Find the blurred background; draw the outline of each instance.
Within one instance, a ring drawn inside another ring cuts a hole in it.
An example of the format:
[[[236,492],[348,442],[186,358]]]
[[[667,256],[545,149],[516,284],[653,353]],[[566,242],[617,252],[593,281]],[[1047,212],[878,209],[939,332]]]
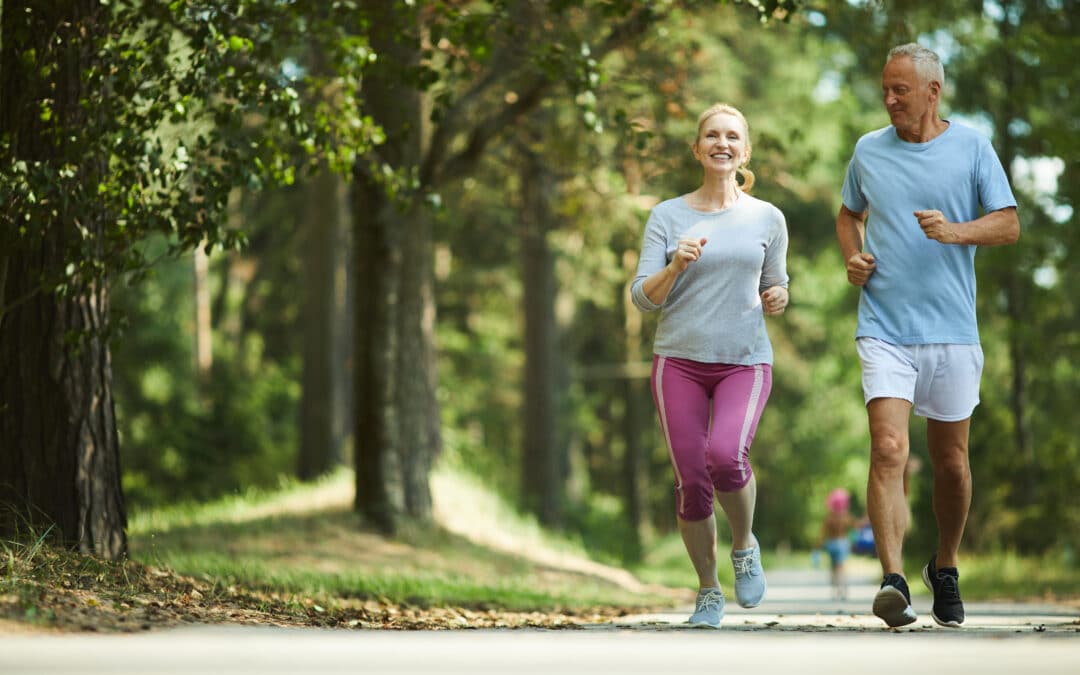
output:
[[[915,39],[942,55],[947,78],[941,114],[990,135],[1016,193],[1023,233],[1018,244],[977,254],[978,306],[986,366],[970,444],[975,492],[965,545],[977,552],[1019,551],[1071,561],[1079,527],[1080,346],[1075,202],[1080,192],[1075,0],[814,0],[796,4],[745,2],[194,3],[173,11],[198,39],[166,58],[196,58],[201,44],[221,47],[213,99],[243,101],[260,83],[282,93],[280,114],[238,106],[233,118],[179,111],[147,127],[184,182],[177,147],[200,163],[198,137],[248,148],[207,167],[245,160],[262,171],[201,176],[223,196],[213,224],[155,223],[130,241],[140,263],[110,268],[112,381],[123,493],[129,514],[318,478],[345,468],[356,471],[356,511],[387,532],[432,513],[428,476],[441,466],[469,474],[543,525],[579,541],[597,559],[631,565],[675,530],[671,470],[647,383],[656,317],[635,311],[627,297],[649,209],[659,201],[693,190],[702,178],[690,152],[699,112],[716,101],[737,105],[749,119],[756,196],[775,203],[788,217],[791,305],[784,316],[767,322],[775,350],[774,387],[750,455],[760,486],[756,531],[768,549],[808,550],[815,542],[829,489],[847,487],[861,516],[868,463],[868,436],[853,338],[858,293],[847,282],[833,232],[840,186],[856,139],[889,123],[880,100],[879,74],[890,46]],[[923,420],[913,418],[911,453],[922,462],[911,478],[911,553],[930,552],[935,544]],[[305,160],[275,167],[256,152],[283,137],[296,141]],[[198,90],[178,99],[196,110]],[[311,127],[289,126],[305,115]]]

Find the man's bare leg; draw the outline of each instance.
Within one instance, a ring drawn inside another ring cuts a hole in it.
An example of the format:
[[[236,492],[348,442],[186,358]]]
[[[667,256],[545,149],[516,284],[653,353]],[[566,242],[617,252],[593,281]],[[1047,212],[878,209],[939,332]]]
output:
[[[892,398],[876,398],[867,404],[871,439],[871,458],[867,492],[867,511],[873,530],[876,549],[884,574],[903,574],[902,545],[908,522],[909,512],[903,485],[904,471],[909,451],[909,438],[908,427],[911,405],[907,400]]]
[[[906,625],[918,620],[910,601],[910,591],[903,576],[902,544],[909,518],[909,513],[904,488],[904,472],[909,452],[908,422],[911,408],[909,401],[893,398],[877,398],[867,405],[871,438],[871,458],[867,492],[867,507],[874,533],[875,544],[883,572],[883,583],[873,600],[873,613],[891,627]]]
[[[938,527],[937,567],[957,567],[959,549],[969,511],[972,494],[972,483],[968,451],[970,422],[969,418],[958,422],[947,422],[928,420],[927,435],[933,478],[933,508]]]
[[[929,421],[927,434],[933,477],[933,507],[938,527],[938,551],[923,569],[923,581],[933,593],[934,598],[931,615],[939,625],[956,628],[964,624],[965,612],[960,593],[957,566],[958,552],[969,510],[972,492],[970,467],[968,457],[968,438],[970,423],[969,418],[958,422]]]

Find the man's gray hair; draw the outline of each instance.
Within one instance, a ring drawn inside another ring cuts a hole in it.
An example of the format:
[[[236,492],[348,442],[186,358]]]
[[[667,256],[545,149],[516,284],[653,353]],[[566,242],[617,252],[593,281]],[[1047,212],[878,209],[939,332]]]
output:
[[[888,54],[887,62],[897,57],[906,56],[911,59],[918,75],[924,84],[928,84],[932,81],[938,81],[944,88],[944,70],[938,55],[933,51],[916,43],[910,43],[894,47]]]

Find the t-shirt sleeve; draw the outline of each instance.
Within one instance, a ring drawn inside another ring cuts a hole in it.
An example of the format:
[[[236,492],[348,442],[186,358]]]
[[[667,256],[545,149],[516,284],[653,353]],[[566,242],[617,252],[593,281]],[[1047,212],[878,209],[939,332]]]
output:
[[[979,146],[979,152],[977,160],[977,181],[980,205],[986,213],[1010,207],[1016,207],[1017,203],[1000,160],[988,139],[982,139]]]
[[[788,244],[788,235],[785,217],[779,209],[775,209],[775,223],[772,229],[771,236],[766,246],[761,278],[759,284],[759,294],[772,286],[780,286],[787,287],[789,279],[786,269],[786,263]]]
[[[646,224],[641,251],[636,274],[631,286],[631,295],[633,303],[640,310],[648,312],[658,310],[661,306],[651,301],[644,292],[643,285],[646,278],[660,271],[668,264],[667,255],[667,229],[655,209],[651,213]]]
[[[841,193],[843,204],[851,211],[855,213],[863,213],[868,207],[867,201],[863,193],[858,168],[858,163],[857,156],[854,154],[848,165]]]

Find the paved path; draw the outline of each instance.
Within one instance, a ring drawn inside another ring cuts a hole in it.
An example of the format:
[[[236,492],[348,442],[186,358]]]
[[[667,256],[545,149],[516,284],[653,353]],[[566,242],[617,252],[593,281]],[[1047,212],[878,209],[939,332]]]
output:
[[[733,597],[728,597],[722,631],[851,631],[892,632],[869,610],[878,587],[870,581],[878,574],[876,561],[855,561],[856,569],[846,602],[832,599],[825,570],[809,570],[768,572],[769,590],[765,602],[756,609],[744,609],[735,604]],[[930,616],[931,596],[917,593],[913,598],[913,605],[920,619],[896,632],[937,632],[954,635],[1048,633],[1076,636],[1080,644],[1080,607],[1025,603],[965,603],[967,619],[961,631],[938,627]],[[619,621],[618,625],[659,630],[693,630],[683,624],[693,609],[689,605],[676,611],[660,614],[629,617]],[[923,588],[921,579],[912,579],[912,584]]]
[[[753,611],[730,606],[722,631],[684,628],[687,611],[627,617],[615,623],[578,630],[477,630],[410,632],[218,627],[200,627],[132,635],[42,634],[0,635],[0,675],[128,674],[153,675],[239,673],[274,675],[289,673],[391,673],[396,675],[491,674],[660,674],[678,672],[823,675],[858,673],[909,675],[948,673],[1075,675],[1080,672],[1080,610],[1076,607],[968,603],[968,627],[961,631],[938,628],[929,618],[925,596],[915,600],[921,619],[905,630],[889,630],[867,612],[874,588],[869,582],[853,586],[848,603],[832,603],[821,571],[771,573],[767,604]]]

